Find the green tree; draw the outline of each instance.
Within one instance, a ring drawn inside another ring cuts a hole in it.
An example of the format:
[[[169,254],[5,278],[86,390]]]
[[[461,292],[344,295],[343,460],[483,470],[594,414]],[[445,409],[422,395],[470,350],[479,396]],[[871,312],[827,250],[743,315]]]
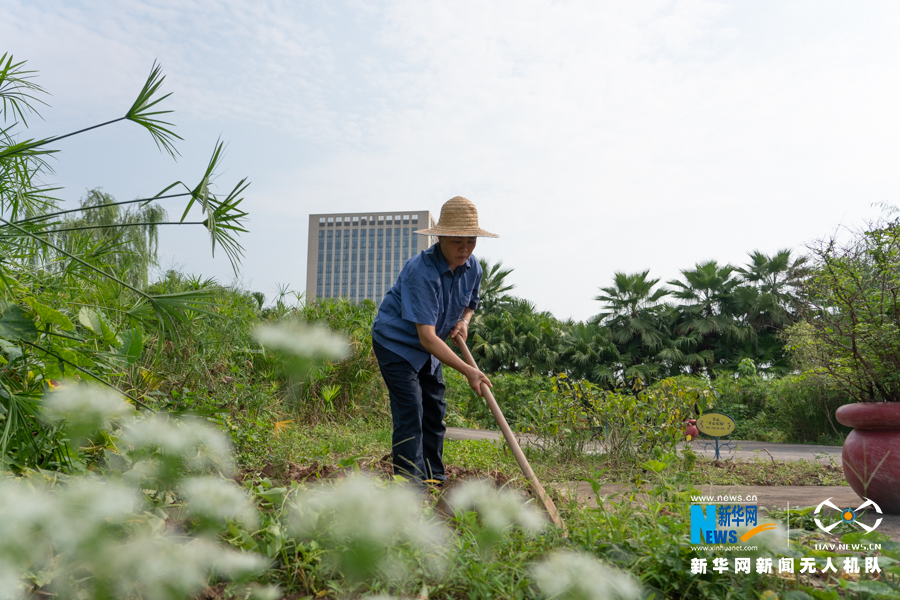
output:
[[[81,212],[76,216],[62,219],[59,227],[54,230],[57,243],[67,251],[75,251],[87,241],[77,237],[86,237],[89,244],[115,247],[115,252],[108,253],[109,267],[125,274],[126,281],[136,287],[143,289],[148,286],[150,269],[157,265],[159,227],[167,218],[167,212],[157,203],[146,202],[125,208],[109,194],[105,193],[99,187],[89,191],[80,201]]]
[[[568,321],[562,324],[563,334],[561,342],[561,355],[560,362],[569,376],[574,379],[586,379],[595,383],[611,384],[614,386],[618,381],[613,367],[621,358],[616,346],[612,341],[609,329],[594,322],[576,322]]]
[[[602,303],[605,310],[594,317],[597,322],[607,327],[618,350],[619,362],[615,369],[622,384],[637,388],[645,386],[663,367],[656,355],[665,348],[669,336],[666,330],[665,317],[667,305],[661,301],[671,292],[664,288],[656,288],[659,279],[648,279],[649,271],[629,274],[615,272],[613,286],[601,288],[602,293],[594,298]]]
[[[808,274],[807,257],[792,257],[792,250],[784,249],[770,255],[757,251],[750,252],[750,261],[745,268],[738,268],[748,289],[756,292],[756,294],[745,292],[740,298],[744,313],[755,331],[780,330],[799,320],[800,303],[798,292],[805,278]]]
[[[693,374],[702,368],[711,379],[715,377],[713,366],[726,358],[727,351],[726,337],[736,338],[740,337],[733,313],[733,292],[740,282],[735,276],[736,269],[730,265],[720,266],[715,260],[696,264],[694,268],[681,271],[683,280],[674,280],[667,282],[674,287],[671,295],[682,302],[672,307],[673,327],[676,338],[660,354],[676,366],[686,366]]]
[[[791,328],[788,335],[789,343],[802,364],[816,373],[824,374],[856,401],[900,401],[900,218],[875,222],[843,246],[834,239],[827,240],[813,247],[813,271],[804,284],[806,306],[803,314],[804,322]]]
[[[481,313],[486,313],[500,309],[510,302],[510,298],[506,293],[514,289],[514,284],[507,284],[506,279],[513,271],[513,269],[504,269],[502,260],[492,264],[483,258],[479,260],[483,274],[479,294],[481,299],[479,308]]]
[[[488,372],[504,371],[543,374],[550,374],[559,368],[562,329],[558,320],[548,312],[538,312],[532,302],[518,298],[509,298],[507,305],[502,311],[496,310],[480,316],[471,333],[470,342],[473,354],[482,369]]]

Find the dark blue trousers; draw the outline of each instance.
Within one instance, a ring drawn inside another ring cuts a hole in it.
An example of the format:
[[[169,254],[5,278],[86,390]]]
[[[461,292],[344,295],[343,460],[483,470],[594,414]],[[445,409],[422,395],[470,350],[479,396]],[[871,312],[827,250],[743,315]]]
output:
[[[373,340],[373,349],[389,393],[393,423],[393,473],[415,480],[433,479],[444,480],[445,476],[442,458],[444,436],[446,428],[442,422],[447,409],[444,399],[445,388],[441,365],[432,375],[430,359],[418,373],[407,360]]]

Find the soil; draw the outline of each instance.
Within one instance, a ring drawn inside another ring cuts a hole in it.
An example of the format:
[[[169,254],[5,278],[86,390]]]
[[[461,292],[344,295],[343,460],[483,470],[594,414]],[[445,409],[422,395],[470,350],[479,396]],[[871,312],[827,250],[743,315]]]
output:
[[[278,485],[284,485],[294,481],[302,483],[340,479],[358,472],[354,466],[343,467],[332,464],[322,464],[316,461],[307,465],[290,463],[285,467],[280,467],[268,462],[261,471],[244,470],[239,476],[243,479],[251,478],[261,475],[269,478]],[[492,471],[462,468],[451,465],[445,465],[446,480],[440,488],[448,489],[460,481],[471,479],[488,479],[498,486],[524,487],[521,481],[510,477],[498,470]],[[357,465],[359,473],[390,481],[393,477],[393,468],[389,454],[380,458],[367,461],[360,461]]]
[[[844,480],[842,467],[838,465],[816,465],[807,469],[795,467],[789,469],[780,464],[771,464],[758,461],[751,462],[739,461],[712,461],[708,464],[713,468],[727,471],[730,476],[746,485],[793,486],[826,485],[841,485]]]

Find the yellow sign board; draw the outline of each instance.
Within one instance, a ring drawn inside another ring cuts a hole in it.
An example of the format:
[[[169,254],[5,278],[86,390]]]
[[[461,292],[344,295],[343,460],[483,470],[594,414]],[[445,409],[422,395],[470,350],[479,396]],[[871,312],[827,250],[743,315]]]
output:
[[[735,424],[734,420],[726,415],[718,413],[706,413],[696,420],[696,426],[700,432],[712,437],[723,437],[732,433],[735,428]]]

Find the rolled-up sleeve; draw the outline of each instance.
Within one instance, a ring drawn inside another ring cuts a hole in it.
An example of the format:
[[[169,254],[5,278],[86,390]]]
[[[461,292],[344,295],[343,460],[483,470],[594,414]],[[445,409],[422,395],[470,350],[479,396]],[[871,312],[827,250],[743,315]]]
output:
[[[439,291],[437,282],[426,277],[421,270],[411,269],[408,273],[404,273],[403,281],[401,281],[401,317],[405,320],[418,324],[436,326],[438,322],[440,307]]]

